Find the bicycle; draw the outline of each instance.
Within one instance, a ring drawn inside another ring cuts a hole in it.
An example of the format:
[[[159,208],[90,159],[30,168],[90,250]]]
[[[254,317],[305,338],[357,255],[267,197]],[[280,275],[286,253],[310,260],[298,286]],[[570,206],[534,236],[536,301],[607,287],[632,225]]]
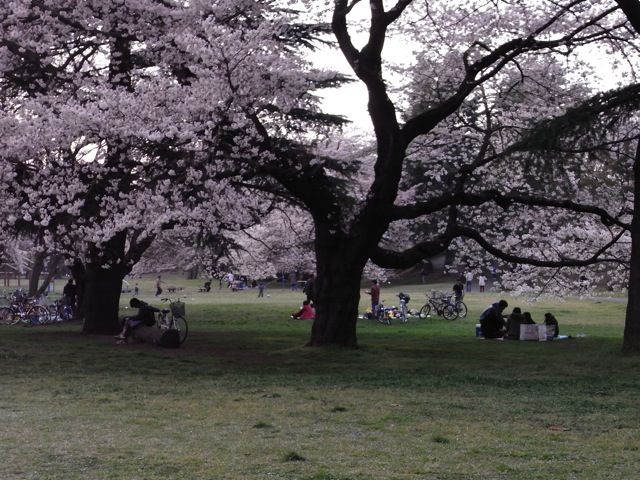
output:
[[[433,292],[426,302],[419,311],[419,318],[425,318],[429,317],[432,309],[440,316],[444,317],[447,320],[454,320],[458,318],[460,313],[463,312],[465,317],[467,312],[465,303],[460,301],[456,302],[452,302],[452,295],[446,295],[441,292]]]
[[[48,308],[49,318],[51,322],[57,322],[68,321],[72,319],[74,314],[73,309],[70,305],[66,304],[63,300],[55,300]]]
[[[14,325],[21,322],[27,325],[38,325],[46,323],[49,321],[49,311],[44,307],[34,303],[24,298],[12,298],[11,304],[5,307],[0,308],[0,323],[7,325]]]
[[[411,297],[401,292],[397,295],[400,301],[399,307],[394,306],[386,307],[382,303],[378,305],[375,317],[378,322],[389,325],[391,324],[391,320],[396,318],[400,320],[401,323],[406,323],[408,320],[408,310],[407,305]]]
[[[169,303],[169,309],[162,309],[158,315],[157,320],[157,326],[161,329],[167,329],[176,330],[179,335],[179,342],[180,344],[184,343],[188,334],[188,325],[185,316],[185,304],[178,299],[173,301],[169,298],[162,298],[161,301]]]

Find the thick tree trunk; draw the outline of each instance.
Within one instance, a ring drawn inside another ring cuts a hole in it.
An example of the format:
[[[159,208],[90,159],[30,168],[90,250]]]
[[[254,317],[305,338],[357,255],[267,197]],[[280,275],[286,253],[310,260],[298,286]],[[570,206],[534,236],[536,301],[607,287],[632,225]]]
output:
[[[41,274],[44,267],[44,261],[47,255],[47,254],[43,252],[39,252],[35,254],[33,265],[31,270],[29,273],[29,278],[28,295],[31,297],[35,296],[38,290],[38,286]]]
[[[190,280],[194,280],[198,278],[199,274],[199,266],[197,265],[195,265],[187,271],[187,278]]]
[[[623,344],[623,351],[629,353],[640,353],[640,141],[637,146],[634,164],[634,208],[631,231],[632,240],[630,269],[628,289],[628,300],[626,314]]]
[[[40,284],[36,292],[36,296],[44,295],[55,276],[57,272],[61,258],[61,255],[52,255],[49,260],[47,268],[47,274]]]
[[[124,273],[118,269],[108,269],[97,267],[89,267],[85,273],[84,288],[82,299],[82,308],[84,315],[83,332],[91,334],[114,334],[120,331],[119,321],[118,323],[119,304]]]
[[[338,244],[333,241],[323,241],[322,236],[316,236],[316,258],[317,262],[316,283],[316,318],[313,325],[309,346],[320,346],[333,344],[353,348],[358,347],[356,331],[362,274],[367,258],[357,246],[355,242],[344,241]]]
[[[76,285],[76,307],[74,311],[74,321],[80,321],[85,318],[86,304],[85,300],[86,282],[86,272],[82,263],[77,260],[70,268],[71,273]]]

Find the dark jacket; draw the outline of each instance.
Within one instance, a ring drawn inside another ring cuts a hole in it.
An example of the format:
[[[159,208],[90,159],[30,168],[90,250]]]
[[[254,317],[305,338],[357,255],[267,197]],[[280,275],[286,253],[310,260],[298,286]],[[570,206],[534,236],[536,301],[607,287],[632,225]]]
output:
[[[496,302],[483,311],[480,316],[480,322],[483,335],[486,338],[497,338],[502,337],[503,333],[501,330],[505,328],[505,323],[498,302]]]
[[[545,325],[550,326],[554,326],[555,328],[554,337],[558,337],[559,335],[559,327],[557,319],[551,314],[545,314],[545,318],[544,321]]]
[[[507,331],[505,337],[511,339],[518,340],[520,335],[520,325],[524,323],[524,319],[522,313],[513,312],[509,316],[507,320],[506,327]]]
[[[160,310],[145,303],[141,302],[142,304],[139,308],[137,315],[134,318],[135,321],[138,321],[147,326],[153,326],[156,322],[155,313],[160,311]]]
[[[75,284],[68,283],[64,286],[63,291],[63,295],[71,298],[75,298],[77,294],[77,288]]]
[[[310,277],[306,282],[303,289],[303,292],[306,296],[308,301],[313,302],[311,303],[315,302],[315,279],[314,277]]]

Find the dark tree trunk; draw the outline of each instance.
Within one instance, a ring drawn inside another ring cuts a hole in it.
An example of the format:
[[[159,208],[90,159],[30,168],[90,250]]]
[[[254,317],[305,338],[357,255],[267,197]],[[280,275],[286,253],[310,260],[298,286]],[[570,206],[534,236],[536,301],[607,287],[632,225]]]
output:
[[[36,253],[31,271],[29,272],[29,276],[28,295],[31,297],[35,296],[38,290],[38,286],[41,274],[44,267],[44,261],[47,255],[46,253],[42,252]]]
[[[623,346],[623,351],[629,353],[640,353],[640,141],[637,146],[634,164],[634,207],[631,231],[632,244],[631,251],[631,258],[628,291],[628,300],[626,312]]]
[[[199,274],[199,267],[200,266],[196,265],[192,267],[187,271],[187,278],[190,280],[194,280],[198,278]]]
[[[118,318],[121,289],[125,273],[116,268],[108,269],[97,267],[88,267],[85,273],[84,288],[82,299],[82,308],[84,315],[83,332],[91,334],[116,334],[120,329]]]
[[[349,239],[338,242],[329,235],[317,234],[316,239],[316,257],[317,265],[315,293],[316,297],[316,318],[313,324],[309,346],[320,346],[333,344],[341,346],[354,348],[358,346],[356,331],[362,273],[368,257],[358,247],[357,242]]]
[[[37,296],[43,295],[47,290],[51,282],[54,278],[57,272],[61,258],[61,255],[52,255],[49,260],[47,268],[47,274],[38,288],[36,292]]]
[[[74,311],[74,320],[79,321],[83,320],[85,318],[86,306],[85,298],[86,286],[86,272],[82,263],[77,260],[70,268],[71,273],[76,285],[76,308]]]

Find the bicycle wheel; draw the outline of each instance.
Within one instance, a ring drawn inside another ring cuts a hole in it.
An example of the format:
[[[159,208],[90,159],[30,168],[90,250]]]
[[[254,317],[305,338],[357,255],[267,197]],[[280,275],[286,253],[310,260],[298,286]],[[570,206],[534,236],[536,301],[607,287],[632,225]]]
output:
[[[27,323],[34,325],[38,325],[46,323],[49,321],[49,314],[48,309],[42,306],[38,305],[34,305],[29,308],[26,314],[25,318]]]
[[[181,345],[185,341],[188,334],[188,325],[186,320],[182,317],[173,317],[172,324],[172,328],[178,331],[179,335],[179,341]]]
[[[465,303],[461,301],[457,301],[455,304],[455,309],[457,310],[458,318],[465,318],[467,314],[467,307]]]
[[[428,304],[423,305],[419,312],[418,316],[422,319],[430,316],[431,308],[430,304],[426,303]]]
[[[386,311],[384,307],[381,308],[379,307],[376,314],[376,320],[380,323],[388,325],[392,324],[391,323],[391,321],[387,311]]]
[[[59,307],[58,313],[59,317],[59,321],[68,321],[73,319],[73,309],[72,307],[68,305],[64,305],[64,306]]]
[[[0,324],[7,325],[11,325],[17,322],[17,320],[13,318],[15,317],[13,310],[8,307],[3,307],[1,308],[0,309]]]
[[[454,320],[458,317],[458,313],[456,309],[453,305],[448,304],[448,305],[443,306],[442,315],[446,320]]]
[[[48,311],[49,321],[54,322],[62,321],[61,320],[59,312],[59,307],[55,305],[51,305],[48,307]]]

